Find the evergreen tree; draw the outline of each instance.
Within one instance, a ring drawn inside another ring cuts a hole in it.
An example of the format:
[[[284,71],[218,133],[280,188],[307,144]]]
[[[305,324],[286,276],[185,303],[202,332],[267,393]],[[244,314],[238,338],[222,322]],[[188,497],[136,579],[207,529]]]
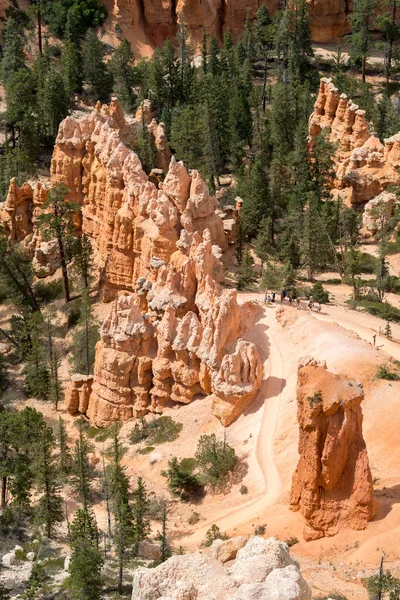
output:
[[[400,39],[400,26],[398,23],[398,16],[399,0],[384,0],[383,5],[385,9],[381,14],[377,15],[376,20],[376,24],[383,33],[384,45],[384,57],[386,81],[387,88],[386,92],[389,97],[390,94],[390,78],[392,74],[393,66],[393,61],[395,54],[396,46]]]
[[[78,495],[80,501],[83,505],[84,509],[86,510],[88,506],[92,487],[91,483],[93,478],[93,471],[89,463],[88,454],[90,451],[90,446],[84,433],[82,418],[79,423],[79,437],[76,441],[73,453],[71,473],[72,475],[72,484],[74,489]]]
[[[115,424],[113,430],[112,461],[111,465],[110,486],[111,504],[115,522],[114,535],[114,542],[119,565],[118,582],[118,590],[120,594],[122,593],[123,575],[124,564],[128,556],[129,551],[135,542],[135,526],[133,512],[129,502],[129,482],[125,470],[121,463],[122,450],[118,434],[119,430],[117,424]]]
[[[351,25],[352,29],[351,40],[351,51],[350,56],[354,63],[361,63],[362,71],[362,81],[366,82],[366,63],[370,53],[372,42],[370,34],[370,30],[373,22],[374,13],[377,7],[377,0],[354,0],[353,9],[351,17]]]
[[[28,343],[29,348],[27,352],[25,365],[23,370],[24,380],[24,389],[28,396],[44,400],[48,400],[50,395],[51,380],[50,373],[45,360],[42,336],[43,324],[43,319],[40,313],[36,313],[30,320],[29,342]]]
[[[319,202],[316,196],[312,192],[308,196],[308,201],[304,213],[303,230],[301,244],[302,263],[307,269],[307,277],[311,282],[317,269],[326,265],[332,253],[332,246],[326,231],[322,226],[322,222],[318,207]]]
[[[69,101],[68,94],[65,89],[64,80],[61,73],[52,66],[48,71],[44,81],[43,89],[40,91],[38,101],[40,107],[45,128],[45,133],[53,143],[57,135],[60,122],[65,118],[68,113]]]
[[[42,593],[43,589],[43,584],[49,579],[46,573],[43,565],[38,562],[34,562],[30,575],[26,584],[26,588],[24,593],[21,597],[25,600],[39,600],[39,598],[43,597]]]
[[[252,237],[258,233],[262,225],[266,223],[265,219],[269,219],[269,243],[273,245],[273,220],[275,216],[269,189],[268,174],[263,166],[261,156],[257,155],[247,173],[239,180],[238,189],[238,194],[243,200],[243,206],[240,214],[241,224],[245,235]]]
[[[64,475],[68,475],[71,469],[72,459],[70,451],[68,445],[68,437],[66,427],[63,420],[61,416],[59,416],[57,435],[57,443],[59,450],[59,468],[60,472]]]
[[[93,248],[90,239],[85,232],[77,236],[73,241],[72,247],[73,263],[73,272],[80,281],[81,287],[87,292],[89,291],[90,285],[93,278]]]
[[[81,56],[79,51],[74,43],[68,40],[63,43],[61,58],[61,71],[63,79],[64,87],[66,93],[69,98],[80,91],[82,87],[81,60]]]
[[[124,38],[115,50],[109,64],[109,68],[112,75],[114,83],[113,90],[125,110],[129,112],[133,111],[135,106],[135,97],[133,92],[133,88],[135,81],[134,56],[129,42]]]
[[[86,36],[82,48],[82,57],[83,59],[82,66],[83,79],[87,86],[89,94],[94,101],[100,100],[102,102],[108,101],[112,85],[112,78],[109,73],[105,61],[106,49],[105,45],[97,36],[95,30],[90,30]]]
[[[9,17],[6,22],[3,29],[3,51],[1,67],[1,78],[7,94],[7,85],[12,76],[20,70],[26,70],[24,48],[24,44],[21,29],[13,17]]]
[[[58,404],[61,398],[61,384],[59,376],[60,358],[56,348],[54,346],[52,334],[52,328],[50,318],[48,318],[46,323],[47,327],[48,344],[49,362],[50,381],[49,388],[49,399],[54,402],[55,410],[58,411]]]
[[[136,545],[147,538],[150,533],[149,505],[149,501],[144,483],[142,477],[138,477],[137,482],[137,486],[133,493],[134,503],[135,533],[135,541]]]
[[[151,134],[144,120],[142,111],[142,121],[141,126],[135,140],[135,145],[134,149],[141,161],[143,170],[149,174],[154,167],[155,169],[157,162],[157,150],[154,138]]]
[[[98,546],[98,534],[96,521],[93,513],[86,505],[77,511],[73,522],[70,528],[70,541],[72,552],[69,567],[69,577],[67,581],[67,585],[72,593],[72,597],[77,600],[100,600],[102,584],[101,577],[101,570],[103,563],[103,559]]]
[[[58,252],[60,264],[62,272],[65,297],[66,302],[70,302],[70,287],[67,266],[68,258],[66,249],[69,239],[74,232],[74,218],[76,214],[80,209],[79,205],[75,203],[69,203],[64,199],[69,190],[63,185],[58,184],[50,189],[46,202],[43,206],[43,210],[38,219],[38,227],[44,239],[47,240],[56,239],[58,247]]]
[[[99,339],[99,327],[93,313],[92,301],[87,290],[84,290],[82,294],[80,322],[79,326],[73,338],[72,354],[71,359],[71,365],[74,373],[78,373],[88,375],[92,373],[95,356],[95,348],[96,344]]]
[[[37,489],[40,495],[36,510],[36,518],[37,522],[44,525],[47,537],[51,538],[57,525],[63,521],[63,516],[62,505],[63,501],[61,497],[58,493],[58,487],[56,483],[57,473],[56,461],[52,454],[55,440],[52,429],[45,425],[42,430],[35,470]]]
[[[0,274],[7,290],[8,290],[14,304],[20,309],[26,309],[32,312],[36,312],[40,310],[39,302],[38,302],[34,288],[34,274],[31,261],[28,256],[15,246],[10,244],[5,236],[0,233]]]
[[[174,494],[185,500],[189,499],[192,495],[197,494],[202,491],[203,487],[197,475],[193,474],[192,470],[188,468],[184,459],[179,462],[177,458],[175,457],[168,462],[168,470],[162,472],[162,475],[168,479],[168,486],[172,492]]]
[[[159,533],[157,537],[161,544],[161,556],[159,562],[161,563],[165,562],[168,558],[172,556],[172,553],[170,545],[168,541],[167,534],[167,523],[168,509],[166,501],[163,506],[162,525],[162,529]]]
[[[253,269],[254,261],[248,249],[245,249],[242,256],[237,272],[235,276],[238,290],[243,290],[249,287],[253,284],[256,279],[256,276]]]

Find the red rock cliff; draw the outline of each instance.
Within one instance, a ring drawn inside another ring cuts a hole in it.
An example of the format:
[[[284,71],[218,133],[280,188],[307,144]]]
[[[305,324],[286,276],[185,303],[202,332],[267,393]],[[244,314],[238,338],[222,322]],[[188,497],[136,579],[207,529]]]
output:
[[[307,540],[334,535],[338,532],[339,526],[349,526],[355,529],[364,529],[367,523],[374,515],[373,487],[366,448],[362,433],[362,413],[360,405],[364,396],[361,384],[343,378],[327,371],[326,364],[307,358],[299,365],[297,397],[299,429],[300,427],[299,449],[300,459],[293,478],[291,494],[291,509],[300,510],[306,521],[304,536]]]

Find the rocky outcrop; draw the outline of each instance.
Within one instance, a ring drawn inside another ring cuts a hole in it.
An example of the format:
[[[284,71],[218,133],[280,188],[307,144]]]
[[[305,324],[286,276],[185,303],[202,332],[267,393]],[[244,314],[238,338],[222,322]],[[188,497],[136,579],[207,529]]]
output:
[[[324,130],[329,131],[329,139],[337,145],[337,150],[334,157],[335,165],[335,179],[333,183],[333,194],[341,197],[350,205],[362,205],[368,202],[386,190],[391,184],[397,184],[399,180],[398,171],[400,167],[400,133],[382,142],[372,133],[364,111],[344,94],[340,94],[330,79],[322,78],[313,113],[310,118],[309,127],[311,141]]]
[[[6,199],[0,210],[0,222],[3,227],[5,235],[12,241],[18,242],[26,238],[33,230],[32,220],[33,204],[33,192],[32,188],[28,183],[24,183],[21,188],[17,185],[16,178],[11,178],[10,185]]]
[[[65,407],[68,412],[73,415],[82,414],[86,413],[88,406],[94,377],[77,374],[72,376],[71,380],[67,385],[65,389]]]
[[[300,431],[299,448],[300,459],[293,478],[291,494],[291,509],[300,510],[306,521],[304,536],[306,540],[335,535],[340,526],[349,526],[355,529],[365,529],[367,522],[374,517],[374,505],[372,479],[369,467],[367,452],[362,433],[362,413],[360,405],[364,396],[361,384],[330,373],[327,369],[326,365],[308,357],[299,364],[297,397],[298,409],[298,419]]]
[[[200,46],[204,26],[207,34],[211,34],[221,41],[225,32],[230,29],[235,40],[242,34],[248,13],[253,20],[258,9],[263,4],[263,0],[147,0],[143,3],[138,0],[104,0],[112,18],[118,23],[123,35],[129,36],[130,31],[135,28],[139,28],[147,38],[149,44],[153,46],[161,46],[166,39],[175,37],[180,19],[184,17],[190,40],[193,45]],[[349,15],[352,8],[352,0],[308,0],[309,5],[312,39],[317,42],[326,42],[334,40],[350,31]],[[279,0],[265,0],[271,15],[282,9],[283,3]]]
[[[297,564],[290,555],[287,545],[272,538],[268,539],[253,537],[238,551],[235,563],[230,567],[226,567],[218,560],[210,555],[198,553],[174,556],[154,569],[140,567],[135,570],[133,582],[132,600],[157,600],[161,599],[186,600],[261,600],[311,600],[311,590],[301,575]]]
[[[202,236],[197,232],[191,234],[183,228],[175,250],[167,264],[155,255],[149,260],[147,277],[141,276],[137,280],[134,294],[121,295],[114,301],[111,310],[100,331],[101,339],[97,344],[92,392],[86,414],[94,424],[104,425],[117,419],[124,420],[151,412],[159,412],[172,402],[187,404],[197,397],[212,395],[214,413],[224,425],[229,425],[252,401],[258,393],[262,377],[262,365],[256,346],[240,338],[254,314],[255,304],[238,304],[235,290],[222,290],[214,278],[221,267],[209,230],[205,230]]]

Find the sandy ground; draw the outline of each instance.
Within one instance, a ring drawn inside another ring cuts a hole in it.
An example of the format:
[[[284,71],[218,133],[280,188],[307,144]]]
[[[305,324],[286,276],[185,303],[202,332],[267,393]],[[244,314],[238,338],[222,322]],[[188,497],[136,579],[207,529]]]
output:
[[[187,406],[176,406],[165,411],[184,426],[178,440],[158,446],[149,454],[137,453],[146,444],[132,445],[128,437],[135,424],[131,421],[123,425],[121,433],[126,450],[124,460],[132,485],[141,474],[153,498],[166,497],[170,502],[169,532],[175,548],[196,549],[202,541],[208,528],[214,523],[229,534],[252,534],[257,526],[266,525],[265,536],[276,536],[283,540],[295,537],[300,541],[291,548],[316,596],[339,592],[351,600],[365,599],[366,595],[360,579],[375,572],[383,550],[386,554],[386,566],[400,576],[400,551],[398,547],[400,528],[400,450],[398,424],[400,420],[400,382],[390,382],[376,379],[377,367],[392,358],[400,360],[400,345],[378,334],[385,325],[383,321],[362,312],[349,310],[345,303],[352,291],[349,286],[328,286],[332,302],[320,314],[308,312],[305,301],[299,311],[288,305],[280,322],[276,319],[274,306],[268,307],[261,304],[262,294],[239,293],[239,301],[255,300],[260,304],[253,324],[246,333],[246,338],[256,343],[264,362],[264,378],[259,396],[242,416],[226,430],[228,442],[234,447],[239,458],[239,465],[224,490],[208,491],[204,497],[195,502],[181,503],[171,496],[162,473],[173,456],[180,458],[194,456],[200,434],[214,432],[222,438],[225,430],[211,412],[210,400],[201,398]],[[292,475],[297,463],[298,428],[296,414],[297,367],[299,359],[309,354],[326,361],[330,370],[358,379],[364,384],[365,398],[363,405],[364,430],[375,487],[377,515],[364,531],[342,530],[336,537],[305,543],[302,534],[304,523],[302,516],[289,510],[288,501]],[[21,400],[22,380],[19,367],[13,371],[15,386],[11,399],[21,406],[28,404],[42,411],[53,426],[60,415],[66,421],[71,444],[77,437],[76,421],[62,409],[56,413],[50,403]],[[106,532],[107,520],[104,502],[99,499],[94,506],[100,529]],[[0,305],[0,326],[6,327],[12,312],[6,305]],[[96,304],[96,315],[102,321],[110,309],[110,304]],[[65,488],[64,493],[68,500],[68,510],[71,516],[77,505],[69,489]],[[66,355],[62,364],[62,378],[65,383],[69,377],[69,368]],[[97,461],[109,442],[94,445]],[[194,526],[187,522],[194,511],[200,515],[200,521]],[[400,326],[392,324],[394,340],[400,340]],[[160,529],[159,523],[153,523],[154,534]],[[241,485],[247,486],[248,493],[241,494]],[[389,299],[400,305],[400,296]],[[377,335],[375,348],[372,340]]]

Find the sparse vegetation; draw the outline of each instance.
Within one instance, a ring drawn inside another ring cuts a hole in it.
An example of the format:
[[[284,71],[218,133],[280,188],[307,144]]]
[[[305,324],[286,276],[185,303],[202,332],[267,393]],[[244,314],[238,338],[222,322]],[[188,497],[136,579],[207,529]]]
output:
[[[377,375],[376,375],[379,379],[383,379],[391,381],[396,381],[400,380],[400,373],[394,370],[391,366],[387,364],[383,364],[378,368]]]
[[[200,515],[198,512],[194,511],[188,520],[188,524],[193,525],[197,524],[200,520]]]
[[[248,487],[246,485],[242,484],[240,487],[239,492],[243,495],[249,494],[248,493]]]
[[[217,539],[225,540],[229,539],[226,533],[221,532],[220,528],[215,524],[214,524],[207,530],[206,535],[206,537],[203,545],[207,547],[211,546],[213,542]]]
[[[147,421],[142,417],[138,423],[135,423],[134,429],[131,434],[130,439],[133,444],[137,444],[145,440],[150,445],[157,445],[176,440],[179,436],[180,432],[182,428],[182,424],[174,421],[170,416],[162,416],[148,421]]]
[[[299,543],[299,541],[297,537],[291,536],[293,537],[288,538],[285,542],[288,546],[289,548],[293,546],[298,543]]]
[[[193,467],[184,460],[180,461],[175,457],[168,462],[168,469],[161,474],[168,479],[168,485],[173,494],[178,496],[183,500],[188,500],[191,496],[200,494],[203,490],[203,487],[201,482],[199,476],[193,473]]]
[[[313,394],[313,395],[308,397],[307,399],[311,408],[315,408],[317,405],[321,404],[323,400],[322,393],[321,391],[318,391]]]
[[[262,524],[255,527],[254,534],[257,535],[261,536],[265,534],[266,529],[266,525]]]
[[[235,466],[237,462],[237,457],[235,451],[225,440],[218,440],[215,434],[209,435],[202,435],[199,440],[195,457],[197,462],[201,478],[205,485],[215,486],[223,481],[226,476]]]

